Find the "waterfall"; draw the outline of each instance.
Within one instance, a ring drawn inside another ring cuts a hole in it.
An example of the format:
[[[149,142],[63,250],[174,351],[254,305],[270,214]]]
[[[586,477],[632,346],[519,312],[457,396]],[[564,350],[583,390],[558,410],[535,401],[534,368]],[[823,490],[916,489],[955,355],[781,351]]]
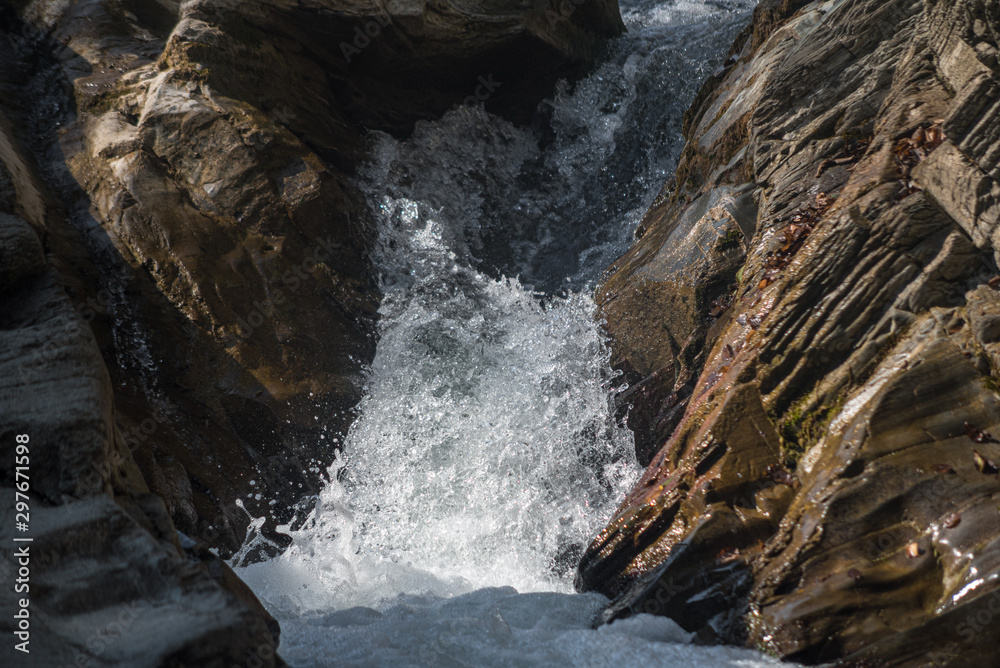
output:
[[[607,600],[597,594],[575,595],[571,584],[578,557],[640,474],[629,432],[614,420],[610,398],[618,383],[590,293],[601,270],[626,249],[636,226],[672,169],[681,146],[680,121],[700,82],[714,69],[754,3],[739,1],[659,1],[622,6],[629,34],[615,42],[589,77],[573,85],[563,84],[539,110],[539,127],[521,129],[474,106],[458,107],[435,122],[421,122],[405,142],[377,134],[360,181],[379,226],[377,259],[385,298],[380,310],[380,340],[357,417],[314,510],[283,556],[239,571],[283,625],[282,654],[292,666],[361,665],[575,665],[760,666],[773,662],[747,649],[694,647],[674,621],[643,615],[593,631],[591,622]]]

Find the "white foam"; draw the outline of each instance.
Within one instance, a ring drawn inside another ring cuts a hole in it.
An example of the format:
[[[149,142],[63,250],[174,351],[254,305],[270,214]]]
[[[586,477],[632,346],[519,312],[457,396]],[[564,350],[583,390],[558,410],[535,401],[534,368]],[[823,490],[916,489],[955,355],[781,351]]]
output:
[[[359,415],[345,443],[345,456],[331,468],[331,479],[306,527],[293,534],[294,544],[278,561],[246,571],[285,569],[282,593],[267,592],[286,609],[302,612],[390,598],[401,592],[452,594],[478,587],[516,583],[521,590],[568,589],[576,558],[639,474],[630,433],[610,418],[609,395],[613,379],[602,334],[594,321],[592,300],[572,294],[544,305],[512,279],[493,280],[464,265],[441,224],[410,200],[391,200],[382,207],[385,246],[395,249],[401,264],[387,269],[411,280],[392,280],[382,307],[380,341]]]
[[[378,258],[385,296],[380,311],[380,339],[357,419],[311,516],[302,528],[290,532],[293,545],[278,558],[239,571],[283,626],[281,653],[292,666],[545,666],[670,665],[700,667],[773,665],[772,660],[745,649],[690,646],[690,636],[671,620],[642,615],[594,630],[590,624],[608,601],[600,595],[570,593],[577,559],[639,474],[630,433],[614,420],[609,398],[616,381],[589,294],[589,282],[625,244],[636,217],[656,193],[677,142],[643,126],[652,116],[665,126],[679,120],[687,99],[662,99],[656,62],[681,56],[664,53],[662,25],[655,34],[638,32],[614,47],[619,53],[574,87],[561,87],[549,109],[554,136],[543,147],[536,135],[472,107],[457,108],[435,123],[420,123],[406,143],[381,135],[362,179],[380,228]],[[681,61],[679,67],[698,79],[703,63]],[[651,144],[634,152],[634,131]],[[681,81],[676,89],[693,94],[691,82]],[[544,296],[524,286],[550,286]]]
[[[283,621],[283,657],[296,668],[335,666],[363,667],[406,666],[473,666],[478,667],[555,666],[604,668],[608,666],[667,666],[681,668],[759,668],[784,664],[749,650],[727,647],[704,647],[687,644],[688,635],[669,619],[642,615],[594,630],[589,626],[595,614],[607,603],[599,594],[577,595],[554,593],[518,594],[512,587],[482,589],[452,598],[428,596],[404,596],[382,607],[357,607]]]

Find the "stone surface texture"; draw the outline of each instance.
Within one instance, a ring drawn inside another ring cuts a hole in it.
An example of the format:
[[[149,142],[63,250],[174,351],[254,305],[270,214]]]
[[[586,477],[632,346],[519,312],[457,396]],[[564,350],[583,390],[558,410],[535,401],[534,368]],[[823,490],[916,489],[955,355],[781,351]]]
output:
[[[746,644],[807,665],[842,660],[844,665],[993,666],[1000,633],[1000,441],[999,358],[1000,278],[994,280],[1000,255],[1000,69],[997,61],[1000,3],[989,0],[763,0],[723,70],[707,82],[686,119],[686,145],[677,174],[643,221],[643,237],[610,270],[598,295],[613,341],[615,362],[633,378],[630,419],[652,464],[582,559],[576,584],[612,596],[605,620],[644,611],[671,616],[703,640]]]

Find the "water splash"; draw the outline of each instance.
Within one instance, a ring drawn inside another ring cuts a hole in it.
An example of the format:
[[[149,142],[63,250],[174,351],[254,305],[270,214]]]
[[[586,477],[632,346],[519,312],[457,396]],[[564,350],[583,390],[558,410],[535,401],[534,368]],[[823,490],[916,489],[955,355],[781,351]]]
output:
[[[569,555],[577,554],[637,475],[630,434],[610,420],[608,398],[612,377],[600,332],[593,324],[593,303],[576,294],[542,305],[513,279],[492,280],[464,266],[447,246],[436,220],[402,217],[400,246],[409,235],[413,286],[389,297],[383,312],[384,326],[367,396],[361,406],[361,417],[347,440],[346,486],[353,504],[370,522],[360,529],[368,550],[389,557],[433,565],[432,570],[462,575],[478,585],[520,582],[522,587],[557,586],[554,577],[567,569]],[[414,205],[404,200],[385,207],[388,213]]]
[[[380,341],[358,417],[312,517],[281,561],[303,568],[339,602],[369,603],[405,592],[453,594],[479,587],[517,583],[520,590],[570,589],[570,573],[586,545],[639,474],[630,433],[612,419],[608,398],[614,380],[601,332],[594,322],[592,300],[577,293],[543,302],[513,279],[492,279],[469,267],[465,241],[437,218],[435,208],[413,200],[384,197],[380,207],[385,293],[381,311]],[[329,607],[321,596],[294,604],[298,611]]]
[[[293,666],[384,665],[520,666],[637,664],[703,666],[762,666],[774,663],[751,651],[687,646],[688,637],[673,621],[643,615],[594,631],[589,624],[608,600],[596,594],[571,594],[572,573],[583,549],[639,474],[630,434],[614,421],[608,400],[616,382],[588,292],[599,271],[628,245],[633,228],[671,169],[680,147],[679,118],[746,12],[747,3],[664,2],[633,7],[625,13],[633,33],[613,45],[610,59],[575,86],[561,85],[554,98],[540,107],[538,128],[518,128],[473,106],[454,109],[437,122],[420,122],[405,143],[379,135],[360,180],[381,230],[377,256],[385,297],[380,310],[380,340],[356,421],[307,524],[292,532],[292,547],[275,560],[241,569],[240,573],[283,624],[282,654]]]

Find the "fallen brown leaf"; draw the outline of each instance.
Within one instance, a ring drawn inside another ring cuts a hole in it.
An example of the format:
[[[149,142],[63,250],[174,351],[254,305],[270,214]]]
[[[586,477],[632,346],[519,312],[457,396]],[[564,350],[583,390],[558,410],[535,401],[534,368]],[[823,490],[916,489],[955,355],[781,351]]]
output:
[[[964,425],[967,437],[974,442],[979,444],[992,443],[1000,443],[1000,441],[996,440],[990,433],[980,430],[966,421]]]
[[[990,475],[994,475],[1000,472],[1000,468],[991,460],[985,457],[976,450],[973,450],[974,462],[977,469],[982,473]]]
[[[767,474],[775,483],[785,485],[794,488],[798,486],[798,482],[788,470],[779,465],[770,465],[767,470]]]

